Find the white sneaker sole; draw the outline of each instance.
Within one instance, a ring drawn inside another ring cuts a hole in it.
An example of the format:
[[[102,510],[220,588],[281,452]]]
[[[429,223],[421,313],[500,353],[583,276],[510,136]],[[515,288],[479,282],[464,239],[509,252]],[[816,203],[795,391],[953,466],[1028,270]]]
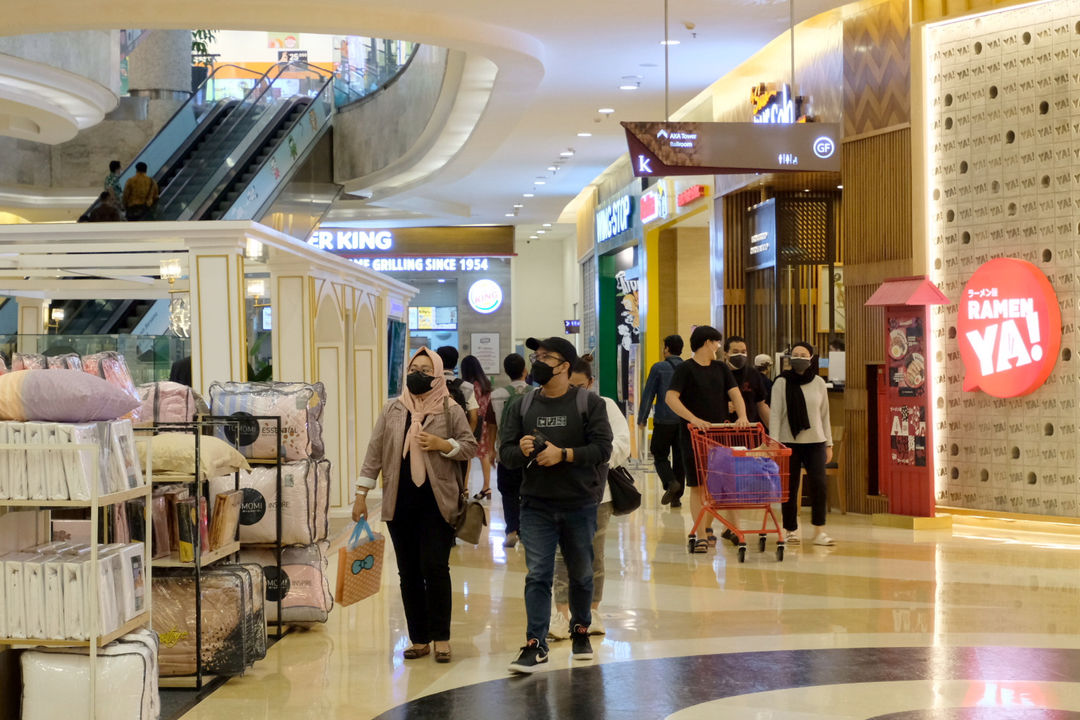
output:
[[[512,672],[526,674],[530,674],[535,672],[540,669],[541,666],[547,664],[547,657],[543,661],[539,661],[536,665],[528,666],[517,665],[512,663],[508,669]]]
[[[572,653],[572,659],[575,661],[588,661],[594,659],[594,653],[590,652],[591,653]]]

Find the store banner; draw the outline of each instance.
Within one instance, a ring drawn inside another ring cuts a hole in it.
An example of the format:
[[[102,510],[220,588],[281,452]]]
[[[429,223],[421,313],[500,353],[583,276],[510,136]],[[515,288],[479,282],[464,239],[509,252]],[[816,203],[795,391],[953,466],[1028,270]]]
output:
[[[840,141],[842,136],[840,125],[830,123],[765,124],[759,123],[689,122],[623,122],[634,172],[637,177],[765,172],[841,171]]]
[[[419,227],[383,229],[377,228],[362,229],[345,227],[321,226],[310,235],[308,244],[318,249],[351,258],[383,259],[396,257],[411,258],[445,259],[444,265],[453,260],[456,268],[437,268],[442,272],[487,270],[485,257],[514,257],[514,227],[507,225],[496,226],[465,226]]]
[[[981,390],[994,397],[1009,398],[1030,394],[1043,385],[1053,371],[1061,347],[1062,319],[1057,296],[1048,278],[1034,264],[1014,258],[997,258],[982,265],[967,282],[960,300],[956,330],[965,376],[963,387],[965,391]]]
[[[747,266],[748,271],[772,268],[776,266],[777,258],[776,210],[774,199],[770,199],[751,208],[750,213]]]

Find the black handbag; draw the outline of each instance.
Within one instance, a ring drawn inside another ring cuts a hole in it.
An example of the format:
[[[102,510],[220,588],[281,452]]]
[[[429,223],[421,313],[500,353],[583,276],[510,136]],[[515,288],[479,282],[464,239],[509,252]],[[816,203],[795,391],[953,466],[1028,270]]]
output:
[[[635,486],[632,475],[625,467],[608,467],[607,479],[611,494],[613,511],[613,515],[619,516],[629,514],[640,507],[642,496]]]

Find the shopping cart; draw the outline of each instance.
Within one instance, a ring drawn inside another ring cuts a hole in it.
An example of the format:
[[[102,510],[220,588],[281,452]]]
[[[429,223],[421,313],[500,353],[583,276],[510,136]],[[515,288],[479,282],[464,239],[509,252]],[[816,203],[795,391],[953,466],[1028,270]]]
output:
[[[703,506],[694,523],[688,542],[690,552],[694,552],[698,530],[707,514],[713,516],[737,537],[739,562],[744,562],[747,549],[745,535],[758,534],[758,551],[765,552],[767,534],[777,534],[776,558],[783,561],[784,549],[783,530],[772,509],[772,503],[787,501],[790,449],[769,437],[761,424],[746,426],[718,424],[703,430],[690,426],[691,440]],[[761,527],[742,530],[719,513],[723,510],[763,510]]]

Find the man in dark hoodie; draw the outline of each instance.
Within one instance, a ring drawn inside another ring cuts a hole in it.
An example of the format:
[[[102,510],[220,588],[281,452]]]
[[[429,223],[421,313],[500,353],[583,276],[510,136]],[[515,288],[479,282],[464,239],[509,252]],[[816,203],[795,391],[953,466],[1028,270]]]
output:
[[[577,356],[574,346],[563,338],[553,337],[540,341],[530,338],[526,344],[532,351],[532,377],[542,388],[515,397],[507,408],[499,437],[500,461],[510,468],[522,467],[520,538],[526,552],[525,602],[528,620],[527,641],[509,667],[512,672],[531,673],[548,660],[547,638],[550,615],[555,549],[560,547],[569,570],[572,653],[574,660],[591,660],[593,655],[587,629],[591,623],[593,539],[596,530],[598,501],[602,498],[606,464],[612,451],[612,432],[601,396],[569,386],[569,375]]]

